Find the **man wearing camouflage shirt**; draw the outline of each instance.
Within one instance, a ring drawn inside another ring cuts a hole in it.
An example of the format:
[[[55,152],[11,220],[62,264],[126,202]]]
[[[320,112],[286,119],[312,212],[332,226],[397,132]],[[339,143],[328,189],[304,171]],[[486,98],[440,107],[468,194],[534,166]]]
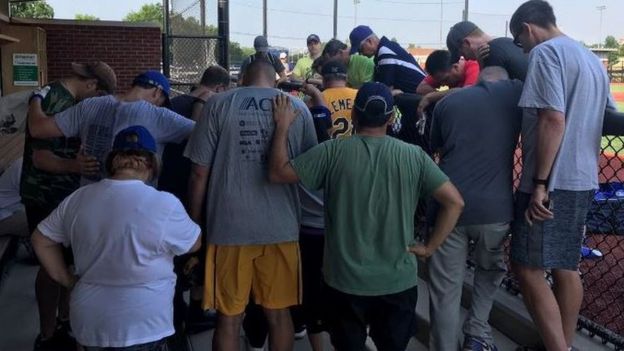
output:
[[[80,175],[99,170],[97,161],[79,153],[80,138],[63,138],[41,139],[32,138],[27,127],[20,188],[20,192],[25,208],[30,232],[57,207],[62,200],[80,186]],[[75,105],[78,101],[104,93],[112,93],[116,85],[116,76],[112,69],[103,61],[84,64],[73,63],[71,76],[49,84],[49,92],[41,105],[46,114],[53,115]],[[40,320],[40,333],[35,342],[34,350],[52,350],[69,349],[73,341],[68,335],[68,302],[69,295],[67,291],[61,291],[61,287],[51,279],[45,270],[41,268],[38,273],[35,288]],[[65,259],[71,261],[71,253],[68,249]],[[59,310],[58,319],[61,325],[57,329],[57,309]]]

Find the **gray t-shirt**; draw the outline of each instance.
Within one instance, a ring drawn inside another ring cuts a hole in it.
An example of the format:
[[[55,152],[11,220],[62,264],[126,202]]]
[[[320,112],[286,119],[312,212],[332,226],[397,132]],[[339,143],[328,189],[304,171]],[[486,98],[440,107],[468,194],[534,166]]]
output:
[[[517,106],[522,90],[522,83],[517,80],[505,80],[492,83],[481,82],[474,86],[462,89],[449,95],[438,103],[434,111],[431,130],[431,149],[440,151],[440,169],[447,175],[463,196],[466,205],[457,225],[470,225],[500,223],[511,221],[513,217],[513,158],[519,135],[522,116],[522,110]]]
[[[179,143],[188,138],[194,128],[195,122],[184,117],[166,108],[156,106],[144,100],[129,102],[120,101],[110,94],[109,96],[90,98],[55,115],[55,122],[65,137],[80,137],[85,153],[97,158],[101,166],[100,175],[92,177],[82,177],[81,184],[87,184],[105,178],[105,171],[104,167],[106,158],[112,147],[114,138],[119,131],[131,126],[140,125],[148,129],[156,141],[158,154],[161,156],[166,143]]]
[[[575,191],[584,191],[598,188],[598,159],[604,114],[607,106],[614,107],[609,90],[609,81],[606,71],[597,56],[576,41],[562,34],[539,45],[530,52],[528,72],[519,106],[524,108],[553,110],[565,114],[565,132],[550,174],[549,190],[557,189]],[[534,152],[536,144],[536,125],[538,116],[524,123],[523,131],[528,130],[528,134],[522,136],[523,146]],[[521,190],[526,191],[533,188],[532,179],[535,172],[523,172]],[[535,169],[536,158],[524,157],[524,163],[530,163],[527,169]]]
[[[298,240],[300,213],[299,193],[296,184],[271,184],[268,180],[268,161],[274,126],[272,111],[272,99],[281,92],[273,88],[242,87],[215,96],[208,100],[202,113],[202,117],[188,142],[185,154],[193,163],[210,168],[210,176],[207,194],[207,241],[212,244],[228,245],[271,244]],[[294,158],[318,143],[311,115],[301,100],[293,98],[293,103],[300,114],[289,128],[288,145],[289,159]]]

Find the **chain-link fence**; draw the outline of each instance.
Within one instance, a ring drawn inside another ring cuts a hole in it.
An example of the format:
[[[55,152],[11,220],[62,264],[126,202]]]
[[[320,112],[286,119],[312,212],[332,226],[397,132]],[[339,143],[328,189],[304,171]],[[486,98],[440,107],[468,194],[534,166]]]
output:
[[[582,278],[584,287],[584,298],[578,327],[587,330],[590,335],[600,338],[603,343],[611,345],[617,350],[624,350],[624,279],[624,138],[620,137],[604,137],[602,143],[599,174],[601,185],[595,196],[587,218],[587,229],[579,272]],[[521,145],[519,145],[515,155],[514,170],[514,183],[517,189],[522,169]],[[502,285],[509,291],[515,294],[519,293],[518,283],[509,272]],[[509,253],[509,242],[505,250]]]
[[[164,53],[163,62],[165,74],[169,75],[174,95],[189,92],[192,86],[197,84],[204,70],[211,65],[223,63],[221,58],[222,42],[227,39],[219,36],[217,0],[166,0],[165,5],[167,16],[165,23],[163,43]]]

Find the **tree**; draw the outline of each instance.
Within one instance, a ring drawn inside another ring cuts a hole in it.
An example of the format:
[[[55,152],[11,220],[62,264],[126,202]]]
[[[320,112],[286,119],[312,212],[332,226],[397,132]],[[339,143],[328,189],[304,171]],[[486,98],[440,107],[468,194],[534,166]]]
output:
[[[52,19],[54,16],[54,11],[52,7],[43,0],[42,1],[26,2],[10,3],[10,15],[13,17],[27,18],[48,19]]]
[[[610,35],[608,36],[607,36],[604,43],[604,47],[607,48],[614,48],[619,49],[619,45],[620,46],[617,40],[614,36]]]
[[[101,20],[97,17],[92,15],[86,14],[82,14],[79,13],[75,14],[75,20],[88,21],[96,21]]]
[[[163,28],[163,21],[164,21],[162,3],[154,3],[152,4],[144,4],[138,11],[134,11],[127,14],[123,19],[123,21],[130,22],[138,22],[155,23],[160,25],[161,29]]]

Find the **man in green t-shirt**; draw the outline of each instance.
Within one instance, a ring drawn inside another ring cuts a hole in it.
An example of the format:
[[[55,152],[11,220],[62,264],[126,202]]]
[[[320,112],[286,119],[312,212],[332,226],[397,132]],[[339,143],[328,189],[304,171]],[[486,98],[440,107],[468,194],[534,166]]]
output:
[[[314,76],[314,72],[312,70],[312,65],[315,59],[317,59],[321,54],[321,45],[320,38],[315,34],[310,34],[307,38],[307,46],[309,55],[300,58],[297,62],[292,72],[292,76],[294,79],[305,80]]]
[[[336,39],[333,39],[326,43],[322,56],[326,57],[329,59],[337,59],[343,62],[347,67],[348,86],[355,89],[359,89],[366,82],[372,81],[375,67],[373,59],[362,55],[356,54],[350,55],[349,49],[347,45]]]
[[[37,225],[51,213],[66,197],[79,188],[81,175],[99,171],[98,163],[94,158],[79,154],[80,138],[62,138],[41,139],[33,138],[27,128],[24,149],[22,172],[20,183],[20,194],[25,207],[29,229],[32,234]],[[112,93],[116,86],[116,77],[114,71],[105,62],[93,62],[84,64],[73,63],[71,76],[53,82],[42,88],[49,91],[42,102],[42,109],[48,115],[53,115],[63,111],[84,99],[98,95]],[[68,320],[68,292],[50,278],[45,269],[40,268],[36,280],[35,290],[39,309],[40,333],[35,342],[34,350],[46,350],[56,347],[60,349],[69,349],[67,345],[68,337],[66,332],[69,327]],[[72,261],[69,249],[66,253],[66,260]],[[60,323],[57,327],[57,310]]]
[[[338,350],[364,350],[367,325],[378,350],[404,350],[415,330],[415,309],[417,298],[417,257],[427,258],[437,249],[454,227],[463,207],[463,200],[457,190],[432,160],[419,148],[386,135],[386,129],[393,112],[393,99],[389,89],[381,83],[368,82],[361,87],[355,99],[352,118],[357,132],[349,138],[331,140],[314,147],[293,160],[288,160],[287,139],[289,126],[297,117],[286,97],[278,97],[274,103],[274,117],[276,124],[269,167],[269,179],[275,183],[300,183],[312,190],[324,189],[325,199],[326,235],[323,274],[327,287],[327,323],[333,345]],[[419,199],[430,196],[437,200],[442,208],[426,245],[414,243],[414,215]]]

